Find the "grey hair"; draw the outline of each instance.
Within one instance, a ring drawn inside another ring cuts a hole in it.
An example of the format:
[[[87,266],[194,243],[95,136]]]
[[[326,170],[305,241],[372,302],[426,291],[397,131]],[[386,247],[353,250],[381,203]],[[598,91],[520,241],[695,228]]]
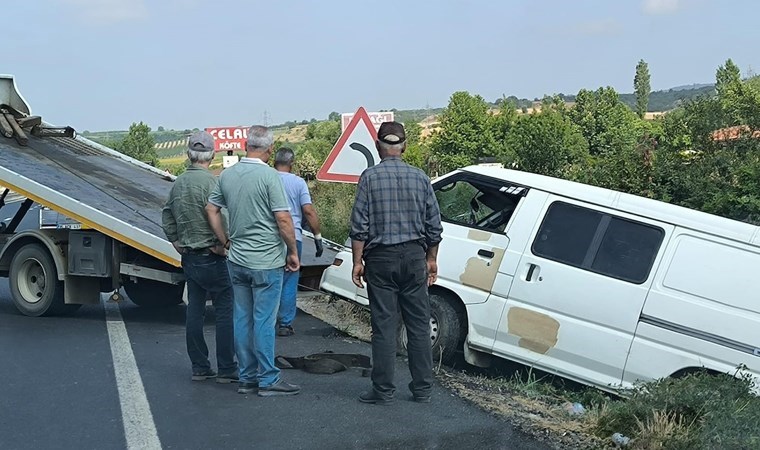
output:
[[[383,151],[389,153],[397,153],[395,152],[401,153],[405,150],[406,146],[406,141],[399,144],[389,144],[378,140],[377,142]]]
[[[249,129],[246,143],[247,149],[265,150],[271,147],[274,143],[273,132],[266,127],[258,125],[254,125]]]
[[[278,150],[275,157],[275,165],[279,165],[292,166],[294,161],[295,155],[294,151],[289,148],[283,147]]]
[[[211,151],[199,151],[188,149],[187,152],[187,157],[193,164],[198,163],[204,163],[213,160],[215,156],[215,152]]]

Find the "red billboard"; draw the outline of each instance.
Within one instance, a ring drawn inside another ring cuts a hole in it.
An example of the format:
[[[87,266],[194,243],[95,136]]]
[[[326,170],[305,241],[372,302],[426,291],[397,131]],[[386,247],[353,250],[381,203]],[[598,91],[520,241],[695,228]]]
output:
[[[204,129],[213,136],[215,140],[215,151],[236,151],[244,152],[246,148],[246,143],[248,128],[246,127],[213,127]]]

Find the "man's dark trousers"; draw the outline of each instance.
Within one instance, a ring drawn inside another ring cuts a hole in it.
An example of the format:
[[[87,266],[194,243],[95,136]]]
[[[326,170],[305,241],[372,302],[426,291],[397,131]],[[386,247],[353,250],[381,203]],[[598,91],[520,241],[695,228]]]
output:
[[[231,374],[237,371],[237,365],[234,359],[233,300],[233,291],[226,258],[207,251],[189,252],[182,255],[182,265],[186,278],[188,294],[188,303],[186,313],[186,335],[187,349],[194,373],[210,369],[207,347],[203,330],[205,316],[207,295],[211,297],[214,307],[215,317],[217,366],[220,374]]]
[[[396,245],[372,247],[365,256],[365,277],[368,287],[372,332],[372,385],[376,393],[382,397],[388,398],[394,395],[396,387],[394,382],[397,345],[397,334],[399,323],[399,311],[405,324],[408,338],[407,350],[412,381],[409,386],[415,397],[426,397],[430,395],[433,381],[432,368],[432,353],[430,335],[430,304],[427,286],[427,270],[425,250],[419,242],[408,242]]]

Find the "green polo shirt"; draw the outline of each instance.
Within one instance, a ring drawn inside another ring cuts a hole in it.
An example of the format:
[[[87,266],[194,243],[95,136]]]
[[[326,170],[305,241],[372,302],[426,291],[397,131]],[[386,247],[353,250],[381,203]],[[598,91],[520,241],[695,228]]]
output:
[[[252,269],[265,270],[285,267],[286,246],[280,235],[273,212],[289,211],[289,205],[282,182],[276,170],[256,158],[242,158],[238,163],[222,172],[217,186],[210,194],[208,201],[217,206],[227,208],[229,214],[230,248],[227,256],[231,262]]]
[[[198,250],[211,247],[220,244],[209,225],[205,208],[210,194],[218,182],[215,176],[207,169],[196,166],[191,166],[175,180],[166,203],[162,211],[162,227],[167,238],[171,242],[178,242],[181,247]]]

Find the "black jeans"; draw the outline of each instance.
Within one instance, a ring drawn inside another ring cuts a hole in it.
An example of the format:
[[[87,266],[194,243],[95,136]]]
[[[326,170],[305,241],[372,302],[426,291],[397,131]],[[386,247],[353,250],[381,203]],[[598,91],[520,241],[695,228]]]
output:
[[[372,248],[365,257],[365,276],[367,280],[372,330],[372,386],[377,394],[386,398],[394,395],[396,388],[394,382],[397,345],[397,333],[399,325],[399,312],[407,329],[409,367],[412,378],[409,388],[415,396],[430,396],[433,381],[432,368],[432,353],[430,337],[430,304],[427,286],[427,268],[424,248],[417,242],[409,242],[397,245]]]
[[[188,292],[188,303],[186,313],[186,337],[187,351],[191,361],[193,373],[209,369],[208,351],[203,330],[205,317],[207,296],[211,297],[214,306],[215,318],[217,367],[220,374],[231,374],[238,370],[234,357],[233,300],[233,291],[226,258],[211,253],[201,254],[186,253],[182,255],[182,265],[186,280]]]

